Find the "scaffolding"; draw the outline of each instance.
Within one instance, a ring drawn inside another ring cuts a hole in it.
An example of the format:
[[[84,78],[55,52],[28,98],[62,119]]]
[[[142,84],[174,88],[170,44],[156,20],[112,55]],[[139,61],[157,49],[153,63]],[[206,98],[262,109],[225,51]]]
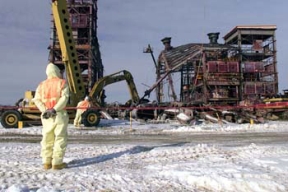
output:
[[[70,16],[70,21],[71,21],[73,37],[75,42],[81,73],[84,82],[85,88],[87,93],[90,92],[93,86],[99,79],[103,77],[103,73],[104,69],[102,62],[97,34],[97,0],[67,0],[67,4]],[[62,72],[65,69],[62,59],[61,51],[54,21],[51,15],[51,31],[50,44],[48,49],[50,49],[49,56],[49,61],[53,63],[59,67]]]

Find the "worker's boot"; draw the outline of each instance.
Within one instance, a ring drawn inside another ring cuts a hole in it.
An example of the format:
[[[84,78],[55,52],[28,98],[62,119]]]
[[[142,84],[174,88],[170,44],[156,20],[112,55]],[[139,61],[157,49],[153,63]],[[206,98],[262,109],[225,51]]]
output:
[[[68,167],[67,163],[61,163],[63,164],[53,165],[52,168],[54,170],[60,170]]]
[[[43,164],[44,171],[45,170],[47,170],[52,168],[52,164],[46,163],[47,164]]]

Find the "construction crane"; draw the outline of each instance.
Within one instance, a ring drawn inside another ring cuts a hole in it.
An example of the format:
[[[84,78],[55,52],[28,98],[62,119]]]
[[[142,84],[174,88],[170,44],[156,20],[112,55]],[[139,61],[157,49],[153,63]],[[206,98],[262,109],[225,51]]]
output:
[[[70,21],[70,16],[67,8],[67,4],[66,0],[52,0],[52,11],[58,37],[62,54],[62,58],[65,68],[66,76],[70,91],[70,97],[67,109],[69,116],[71,122],[74,119],[77,105],[79,101],[85,97],[86,92],[81,74],[80,67],[76,50],[75,44],[72,33],[72,29]],[[83,115],[83,124],[88,127],[95,126],[99,124],[101,116],[100,113],[100,108],[104,106],[103,88],[108,85],[114,83],[124,80],[126,80],[130,92],[131,100],[130,104],[136,104],[140,102],[137,90],[131,73],[125,70],[105,76],[95,83],[89,94],[93,104],[92,108],[87,110]],[[18,101],[15,107],[11,108],[2,109],[1,122],[4,128],[14,128],[18,126],[18,122],[22,121],[31,124],[41,124],[41,114],[35,105],[32,99],[33,99],[35,92],[33,91],[26,91],[23,99]]]

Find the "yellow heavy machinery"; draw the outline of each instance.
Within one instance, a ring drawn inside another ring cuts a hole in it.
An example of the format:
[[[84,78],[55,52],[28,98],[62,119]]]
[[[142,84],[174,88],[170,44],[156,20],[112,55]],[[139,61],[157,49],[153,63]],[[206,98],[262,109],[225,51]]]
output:
[[[81,73],[72,32],[66,0],[52,0],[52,11],[59,41],[62,54],[62,59],[65,66],[66,73],[66,77],[70,90],[70,99],[67,108],[71,122],[74,119],[76,110],[75,108],[78,102],[85,97],[86,93]],[[110,84],[125,80],[126,80],[128,87],[130,91],[131,99],[128,103],[131,104],[138,104],[140,101],[138,94],[132,75],[127,70],[123,70],[104,77],[97,82],[95,84],[89,94],[90,98],[92,99],[93,107],[85,112],[83,115],[83,122],[85,126],[98,126],[100,119],[100,108],[104,106],[104,87]],[[41,114],[34,104],[32,100],[34,96],[34,91],[26,91],[25,94],[24,99],[20,100],[15,107],[9,109],[5,109],[1,116],[1,124],[6,128],[13,128],[18,126],[18,122],[21,121],[31,124],[41,124],[40,117]]]
[[[130,94],[131,99],[129,101],[125,102],[130,105],[136,105],[140,103],[140,99],[136,88],[132,74],[128,71],[127,70],[123,70],[118,72],[105,76],[96,82],[93,87],[89,94],[89,97],[92,98],[92,102],[94,106],[103,107],[104,107],[105,103],[104,100],[105,96],[105,92],[104,87],[108,85],[122,81],[126,81]]]

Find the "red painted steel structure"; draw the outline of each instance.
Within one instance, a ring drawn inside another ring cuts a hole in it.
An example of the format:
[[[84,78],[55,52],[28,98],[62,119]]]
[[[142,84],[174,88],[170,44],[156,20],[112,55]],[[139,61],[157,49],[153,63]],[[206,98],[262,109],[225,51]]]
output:
[[[277,28],[276,25],[243,25],[234,27],[231,31],[224,36],[225,43],[239,48],[240,52],[236,55],[239,57],[239,61],[241,65],[240,70],[243,81],[241,85],[242,94],[243,98],[249,98],[253,100],[258,99],[262,97],[270,97],[278,94],[278,83],[277,60],[276,41],[275,32]]]
[[[176,96],[167,101],[177,101],[188,103],[201,103],[219,105],[236,105],[245,98],[254,101],[274,95],[278,94],[278,81],[275,32],[277,28],[275,25],[255,25],[251,26],[237,26],[224,36],[225,44],[217,43],[219,33],[211,33],[207,34],[210,41],[209,43],[193,43],[177,46],[171,46],[171,37],[167,37],[161,40],[164,45],[164,49],[159,55],[156,68],[157,80],[173,67],[178,66],[173,72],[173,74],[180,73],[180,86],[167,77],[169,83],[163,82],[159,83],[156,89],[156,95],[158,103],[168,100],[163,100],[169,97],[163,88],[165,84],[171,87],[167,90],[176,90],[171,86],[176,86],[180,87],[180,93],[172,92]]]

